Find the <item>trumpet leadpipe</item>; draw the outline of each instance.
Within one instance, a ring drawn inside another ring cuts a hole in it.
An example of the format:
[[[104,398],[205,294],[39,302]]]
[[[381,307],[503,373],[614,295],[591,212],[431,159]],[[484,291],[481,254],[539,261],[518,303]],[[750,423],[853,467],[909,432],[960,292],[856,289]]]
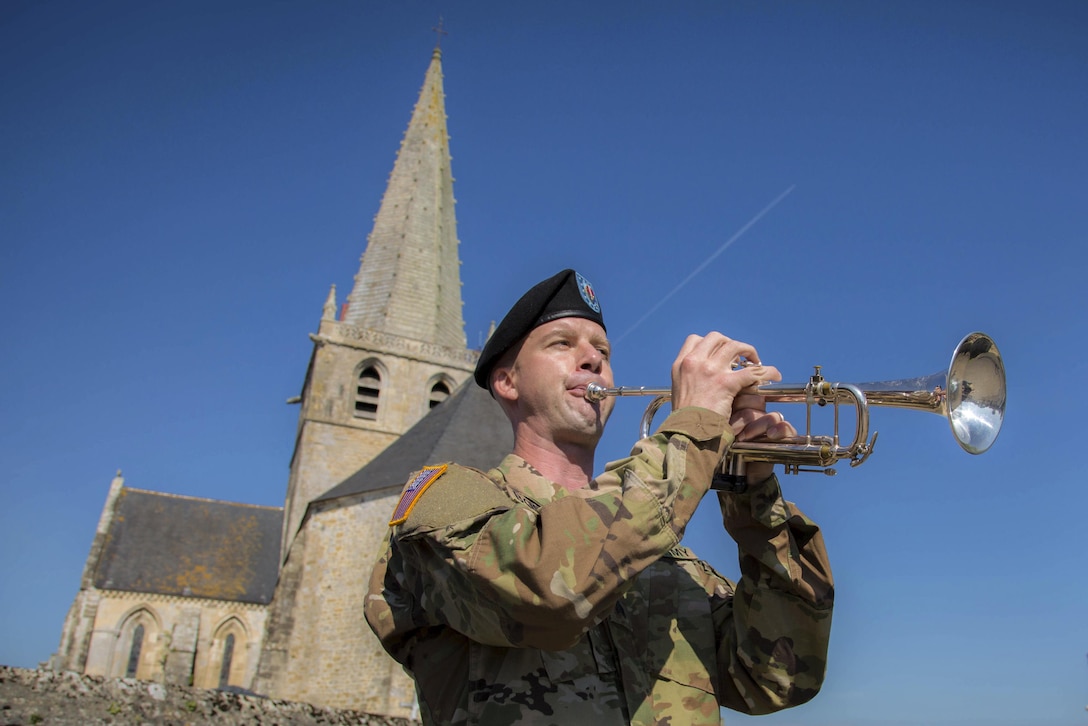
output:
[[[602,400],[607,397],[616,396],[666,396],[671,395],[671,389],[665,388],[635,387],[606,387],[596,383],[588,383],[584,397],[589,401],[594,402]]]

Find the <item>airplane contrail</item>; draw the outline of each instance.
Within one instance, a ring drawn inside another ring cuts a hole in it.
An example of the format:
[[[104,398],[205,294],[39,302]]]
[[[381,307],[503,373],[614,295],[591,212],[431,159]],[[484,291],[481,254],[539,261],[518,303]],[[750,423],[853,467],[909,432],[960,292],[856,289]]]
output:
[[[683,288],[696,276],[735,242],[762,218],[772,210],[793,191],[796,185],[794,183],[759,212],[728,239],[700,265],[686,277],[683,281],[667,294],[622,335],[616,339],[617,343],[632,332],[663,305],[673,296]]]

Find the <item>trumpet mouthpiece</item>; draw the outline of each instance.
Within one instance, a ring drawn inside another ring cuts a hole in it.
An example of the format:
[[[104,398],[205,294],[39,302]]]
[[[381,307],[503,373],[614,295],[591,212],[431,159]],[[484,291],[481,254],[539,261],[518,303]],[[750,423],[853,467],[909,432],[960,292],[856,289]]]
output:
[[[608,389],[599,384],[591,382],[587,385],[584,397],[587,400],[591,402],[596,402],[602,400],[608,396]]]

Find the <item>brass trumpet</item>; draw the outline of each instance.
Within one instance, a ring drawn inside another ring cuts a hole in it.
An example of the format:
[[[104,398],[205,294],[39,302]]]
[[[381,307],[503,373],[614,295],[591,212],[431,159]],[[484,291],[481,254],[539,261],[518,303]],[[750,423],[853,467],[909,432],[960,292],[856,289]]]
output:
[[[857,384],[828,382],[821,374],[821,366],[804,384],[770,383],[758,386],[755,391],[772,403],[804,403],[806,407],[805,434],[782,441],[735,441],[725,456],[725,470],[715,481],[714,488],[735,490],[743,488],[746,462],[782,463],[788,475],[810,470],[834,476],[836,464],[844,460],[857,467],[871,455],[877,438],[876,432],[869,438],[869,407],[880,406],[932,412],[945,417],[958,444],[970,454],[981,454],[990,448],[998,436],[1004,417],[1006,398],[1005,372],[1002,358],[993,339],[980,331],[966,335],[955,349],[948,370],[917,378]],[[584,397],[597,402],[608,396],[655,396],[643,414],[640,430],[641,437],[649,437],[655,412],[672,396],[669,388],[609,388],[590,383]],[[834,427],[831,436],[812,434],[812,411],[814,405],[834,407]],[[841,444],[839,433],[839,404],[852,404],[856,412],[855,432],[851,443]]]

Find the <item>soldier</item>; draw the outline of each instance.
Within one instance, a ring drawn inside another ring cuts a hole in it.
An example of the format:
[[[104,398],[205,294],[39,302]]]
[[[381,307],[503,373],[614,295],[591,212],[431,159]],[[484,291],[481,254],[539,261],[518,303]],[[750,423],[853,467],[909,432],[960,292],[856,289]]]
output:
[[[516,303],[485,344],[474,377],[498,401],[514,426],[515,450],[487,474],[453,464],[425,468],[409,480],[393,513],[388,550],[374,568],[364,614],[386,650],[414,676],[423,721],[428,724],[594,724],[721,724],[721,706],[755,715],[808,702],[822,686],[833,601],[832,578],[819,528],[782,497],[770,464],[749,464],[747,486],[717,494],[726,529],[739,545],[741,578],[734,585],[680,544],[686,525],[708,489],[726,448],[736,439],[780,439],[797,433],[778,413],[765,413],[762,396],[745,391],[760,382],[781,379],[777,369],[761,365],[755,348],[717,333],[687,338],[672,368],[672,412],[656,432],[594,479],[594,453],[614,399],[591,402],[584,395],[589,382],[613,386],[609,347],[600,305],[588,281],[572,270],[565,270],[533,287]],[[741,357],[755,364],[736,368]]]

